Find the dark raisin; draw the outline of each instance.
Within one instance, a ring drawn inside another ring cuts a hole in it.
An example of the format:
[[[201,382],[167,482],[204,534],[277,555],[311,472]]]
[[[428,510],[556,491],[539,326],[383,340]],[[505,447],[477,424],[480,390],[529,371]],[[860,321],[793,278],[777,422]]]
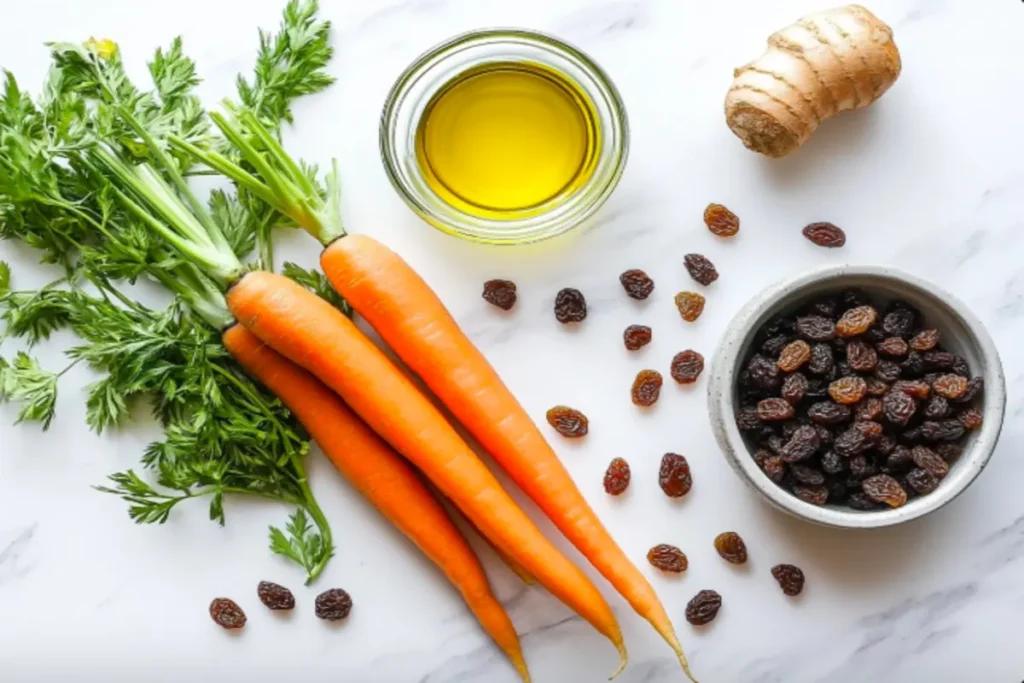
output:
[[[489,303],[505,311],[511,310],[517,301],[517,289],[515,283],[508,280],[494,279],[484,283],[482,298]]]
[[[970,367],[966,360],[956,355],[951,370],[955,374],[970,378]]]
[[[876,421],[883,415],[883,404],[881,399],[873,397],[863,400],[857,407],[855,412],[857,420]]]
[[[632,299],[641,300],[647,299],[653,291],[655,286],[653,281],[643,270],[635,269],[624,271],[620,276],[620,282],[625,290],[626,294]]]
[[[914,463],[911,449],[905,446],[900,445],[895,448],[887,458],[885,464],[885,468],[891,473],[903,473],[910,469]]]
[[[821,457],[821,465],[822,469],[826,474],[835,475],[844,473],[848,468],[848,461],[835,453],[834,451],[830,450],[824,453]]]
[[[850,405],[858,402],[863,399],[866,394],[867,388],[865,380],[859,377],[850,375],[839,379],[831,383],[829,387],[829,394],[833,400],[838,403]]]
[[[719,204],[711,203],[706,208],[704,212],[704,221],[710,232],[721,237],[730,237],[734,236],[739,232],[740,226],[739,218],[734,213],[724,206]]]
[[[812,314],[824,316],[828,318],[835,318],[839,311],[840,301],[838,296],[826,296],[813,302],[807,309]]]
[[[853,509],[863,511],[875,510],[878,506],[872,499],[862,492],[853,492],[847,499],[847,505]]]
[[[901,366],[891,361],[885,360],[879,360],[875,372],[875,377],[880,380],[885,382],[892,383],[898,380],[901,375]]]
[[[936,394],[951,400],[957,399],[965,393],[968,387],[968,380],[960,375],[946,374],[938,377],[932,384],[932,388]]]
[[[623,334],[623,340],[626,349],[631,351],[640,349],[650,343],[652,339],[652,328],[641,325],[630,325],[625,330]]]
[[[982,377],[978,376],[969,380],[965,391],[961,396],[956,399],[956,403],[965,404],[973,401],[982,390],[984,385],[984,381]]]
[[[800,373],[793,373],[784,379],[781,391],[781,396],[794,407],[801,402],[807,391],[808,387],[808,381],[804,375]]]
[[[715,619],[722,605],[722,598],[716,591],[710,590],[702,590],[693,598],[688,603],[685,612],[685,617],[690,624],[697,626],[706,625]]]
[[[911,452],[914,462],[918,467],[927,471],[939,480],[943,478],[949,473],[949,464],[933,450],[924,446],[915,446]]]
[[[906,356],[909,350],[907,342],[899,337],[888,337],[877,343],[876,348],[877,352],[883,355],[893,357],[902,357]]]
[[[692,322],[696,321],[703,312],[706,301],[702,295],[692,292],[684,291],[676,294],[674,298],[675,304],[681,316],[685,321]]]
[[[684,571],[688,568],[688,560],[686,556],[678,547],[667,544],[661,544],[651,548],[647,554],[647,559],[650,564],[659,570],[672,573],[680,573]]]
[[[866,294],[863,290],[856,288],[853,288],[842,291],[841,295],[841,300],[842,310],[846,310],[869,304],[869,300]]]
[[[209,607],[209,612],[214,622],[226,629],[239,629],[245,626],[247,618],[244,612],[237,603],[230,599],[224,598],[216,598],[211,603]]]
[[[896,440],[891,436],[887,434],[883,434],[883,435],[875,447],[877,453],[882,456],[887,456],[893,452],[897,445]]]
[[[956,356],[951,353],[943,351],[930,351],[922,354],[922,358],[927,369],[934,370],[951,370],[956,361]]]
[[[849,406],[840,404],[830,401],[824,401],[815,403],[808,408],[808,417],[816,422],[826,425],[833,425],[848,421],[852,418],[852,410]]]
[[[914,399],[923,400],[929,397],[931,390],[930,385],[926,382],[919,380],[901,380],[896,382],[892,386],[892,391],[906,394]]]
[[[769,337],[761,344],[761,351],[770,357],[778,357],[783,349],[789,342],[789,336],[781,334]]]
[[[801,569],[791,564],[778,564],[770,570],[772,575],[779,584],[784,594],[788,596],[797,596],[802,592],[805,582],[805,577]]]
[[[809,486],[797,484],[793,486],[792,491],[796,497],[805,502],[815,505],[824,505],[828,499],[829,491],[827,487],[823,486]]]
[[[794,406],[784,399],[780,398],[769,398],[763,400],[758,403],[757,410],[759,418],[763,421],[776,421],[787,420],[794,415]]]
[[[833,379],[849,376],[854,374],[854,372],[847,361],[841,360],[836,364],[835,375]],[[845,345],[840,352],[845,355]]]
[[[965,410],[958,415],[958,419],[967,430],[975,430],[981,427],[983,423],[983,415],[979,410],[972,408]]]
[[[677,498],[684,496],[692,489],[692,475],[687,461],[684,456],[672,453],[666,453],[662,458],[659,470],[659,485],[668,497]]]
[[[939,420],[948,416],[951,412],[951,408],[949,402],[941,396],[933,396],[924,404],[923,415],[927,420]]]
[[[781,316],[772,319],[764,326],[762,331],[765,337],[773,336],[781,334],[790,335],[794,332],[795,322],[792,318],[785,316]]]
[[[877,311],[874,307],[867,305],[863,305],[847,310],[841,317],[835,326],[837,335],[844,338],[854,337],[865,333],[876,322],[878,315]]]
[[[850,458],[849,463],[850,476],[857,480],[862,480],[870,476],[877,474],[877,469],[865,454],[859,454]]]
[[[315,602],[315,613],[318,618],[333,621],[345,619],[349,614],[353,605],[351,597],[345,590],[338,588],[334,588],[323,592],[316,597]]]
[[[907,501],[907,493],[896,479],[886,474],[879,474],[864,480],[862,485],[864,493],[875,502],[885,504],[892,508],[902,507]]]
[[[747,432],[758,430],[762,425],[760,419],[757,415],[756,407],[747,406],[737,412],[736,418],[737,426],[740,431]]]
[[[637,375],[632,385],[631,392],[631,398],[633,403],[638,406],[647,407],[654,405],[658,400],[663,383],[662,374],[654,370],[646,369],[648,370],[641,370]]]
[[[812,424],[819,436],[819,439],[822,445],[830,445],[834,439],[833,433],[826,426],[816,423]]]
[[[910,346],[913,350],[921,352],[930,351],[936,347],[939,341],[940,335],[937,329],[928,329],[918,332],[910,341]]]
[[[720,533],[714,540],[714,546],[719,555],[728,562],[732,564],[746,564],[748,557],[747,550],[744,542],[740,536],[734,531]]]
[[[762,469],[769,478],[776,483],[781,483],[785,476],[787,467],[784,459],[780,456],[773,456],[765,460],[761,466]]]
[[[565,406],[555,406],[547,411],[546,416],[547,422],[561,435],[568,438],[577,438],[585,436],[589,430],[589,420],[581,411]]]
[[[820,470],[806,465],[794,464],[790,468],[790,472],[796,482],[807,485],[821,485],[825,483],[825,474]]]
[[[782,436],[786,439],[791,438],[797,429],[810,423],[808,421],[800,419],[793,419],[782,424]]]
[[[912,350],[906,357],[899,367],[903,377],[908,378],[920,377],[926,370],[925,362],[922,354]]]
[[[821,446],[821,440],[815,428],[809,425],[804,425],[797,428],[789,439],[781,449],[780,454],[784,460],[791,463],[806,460]]]
[[[833,447],[837,454],[847,458],[868,451],[882,438],[882,427],[876,422],[855,422],[852,426],[838,435],[835,440]]]
[[[870,396],[878,397],[882,396],[889,391],[890,385],[876,377],[869,377],[865,379],[867,390],[867,394]]]
[[[579,290],[572,288],[564,288],[557,293],[554,306],[555,317],[562,324],[581,322],[587,317],[587,307],[585,297]]]
[[[925,469],[917,468],[908,473],[905,478],[906,483],[910,485],[917,493],[924,495],[932,492],[938,487],[939,479]]]
[[[940,421],[927,421],[921,424],[921,435],[924,440],[929,441],[957,441],[962,437],[965,431],[964,427],[957,419],[948,419]]]
[[[913,445],[921,441],[922,439],[922,430],[920,426],[906,429],[899,434],[899,438],[905,443]]]
[[[962,448],[960,445],[952,443],[944,443],[936,446],[935,450],[947,463],[951,463],[957,460],[962,453]]]
[[[685,350],[675,355],[672,360],[670,368],[671,374],[674,380],[681,384],[690,384],[696,382],[704,368],[704,359],[701,354],[693,350]],[[774,375],[777,383],[778,374],[776,370]],[[766,360],[766,362],[774,368],[774,364]]]
[[[878,363],[878,355],[875,349],[865,342],[858,340],[852,340],[847,344],[846,353],[847,361],[852,369],[857,372],[870,372],[874,370]]]
[[[883,406],[883,410],[886,420],[894,424],[902,426],[907,424],[914,415],[916,411],[916,405],[913,399],[907,394],[901,391],[892,391],[882,398]]]
[[[842,247],[846,241],[846,237],[844,231],[830,222],[816,222],[808,225],[802,230],[803,235],[814,244],[821,247],[832,248]]]
[[[822,343],[816,343],[811,350],[811,356],[808,365],[808,371],[817,375],[826,375],[834,369],[834,363],[833,350],[829,345]]]
[[[834,322],[830,319],[823,316],[815,315],[810,315],[797,318],[795,329],[796,334],[807,341],[821,342],[832,340],[836,335],[836,327]]]
[[[805,398],[810,399],[823,399],[828,397],[828,383],[820,379],[809,379],[805,394]]]
[[[261,602],[271,610],[289,610],[295,608],[295,598],[291,591],[287,588],[278,584],[266,581],[261,581],[258,585],[258,596]]]
[[[605,491],[610,495],[617,496],[626,491],[630,483],[631,477],[631,471],[628,462],[621,458],[614,458],[609,465],[604,476],[603,483]]]
[[[753,391],[762,392],[768,392],[777,387],[780,381],[780,374],[776,363],[756,353],[748,362],[741,376],[741,383]]]
[[[777,364],[780,370],[787,372],[792,372],[796,370],[809,360],[811,355],[811,349],[807,342],[800,340],[796,340],[789,344],[782,350]]]
[[[718,279],[719,275],[715,267],[710,260],[700,254],[692,253],[684,256],[684,264],[691,277],[697,282],[704,286],[708,286]]]
[[[889,312],[883,317],[881,329],[889,336],[905,339],[910,339],[915,325],[915,315],[913,311],[907,308],[898,308]]]
[[[827,496],[826,501],[835,504],[841,503],[846,500],[849,490],[844,479],[838,477],[834,477],[827,480],[825,486],[827,490]]]

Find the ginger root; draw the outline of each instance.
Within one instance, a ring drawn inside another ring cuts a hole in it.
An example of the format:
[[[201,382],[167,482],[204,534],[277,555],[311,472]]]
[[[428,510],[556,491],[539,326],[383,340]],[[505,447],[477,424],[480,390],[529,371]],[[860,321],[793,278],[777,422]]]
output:
[[[759,59],[735,70],[733,84],[726,97],[725,106],[727,124],[748,148],[771,157],[782,157],[796,150],[809,138],[821,121],[840,112],[864,107],[875,101],[895,82],[901,71],[901,59],[890,28],[864,7],[850,5],[807,16],[768,37],[768,49]]]

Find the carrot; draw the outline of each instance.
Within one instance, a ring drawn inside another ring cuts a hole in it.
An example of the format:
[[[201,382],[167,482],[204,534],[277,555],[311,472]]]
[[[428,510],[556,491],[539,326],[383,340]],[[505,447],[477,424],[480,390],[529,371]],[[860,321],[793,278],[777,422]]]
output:
[[[436,564],[459,591],[484,628],[509,658],[525,682],[529,683],[530,678],[515,628],[501,604],[493,594],[483,568],[474,552],[435,497],[411,467],[356,416],[338,396],[308,373],[283,357],[242,326],[233,324],[223,335],[224,345],[247,371],[274,392],[295,415],[342,475],[431,560]]]
[[[368,236],[351,235],[332,241],[321,254],[321,266],[333,286],[421,379],[567,537],[643,617],[647,619],[675,651],[687,675],[692,679],[687,660],[668,616],[648,581],[623,553],[583,497],[550,445],[483,355],[464,334],[438,297],[402,258]]]
[[[312,373],[335,391],[368,425],[422,471],[444,495],[448,497],[491,542],[614,643],[621,656],[619,671],[625,666],[626,655],[620,629],[608,604],[586,576],[547,540],[435,406],[392,361],[347,318],[327,302],[283,276],[259,271],[243,275],[227,293],[228,306],[239,322],[280,353]]]

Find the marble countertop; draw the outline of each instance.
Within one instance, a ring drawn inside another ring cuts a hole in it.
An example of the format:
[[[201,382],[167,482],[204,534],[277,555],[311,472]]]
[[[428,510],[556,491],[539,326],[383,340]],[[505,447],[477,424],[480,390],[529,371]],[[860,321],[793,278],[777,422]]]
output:
[[[1019,118],[1024,104],[1024,6],[1014,0],[874,0],[870,7],[892,26],[905,63],[900,81],[877,105],[826,123],[804,149],[782,161],[769,161],[745,150],[724,124],[721,104],[734,67],[759,55],[768,33],[833,0],[515,0],[327,0],[322,13],[334,21],[336,85],[326,94],[300,102],[286,145],[298,156],[315,161],[341,160],[347,226],[392,244],[428,280],[537,420],[555,402],[578,406],[591,416],[592,433],[582,444],[552,443],[614,536],[650,577],[676,623],[696,672],[705,683],[1015,682],[1024,677],[1024,468],[1021,417],[1024,382],[1024,170]],[[93,377],[75,367],[60,400],[57,420],[46,434],[31,425],[12,426],[13,410],[0,411],[0,679],[11,683],[63,681],[353,681],[373,683],[513,682],[516,676],[439,574],[340,479],[317,451],[311,457],[311,482],[335,529],[338,552],[318,586],[302,588],[300,572],[266,551],[266,524],[280,524],[287,511],[274,505],[230,500],[226,528],[207,522],[205,505],[185,506],[160,528],[133,525],[120,501],[92,490],[108,473],[133,466],[155,429],[141,418],[137,427],[97,438],[86,429],[80,387]],[[817,265],[846,262],[897,266],[957,292],[987,325],[1002,353],[1010,393],[1005,428],[992,464],[967,493],[937,513],[897,528],[859,533],[813,527],[775,512],[748,490],[727,465],[714,442],[705,409],[704,382],[691,389],[667,386],[655,410],[642,414],[629,403],[628,387],[639,368],[666,368],[674,352],[693,347],[708,356],[737,308],[766,284]],[[379,162],[376,137],[379,108],[393,79],[415,55],[453,33],[494,25],[519,25],[556,33],[592,53],[619,85],[632,121],[632,151],[625,177],[593,230],[573,240],[527,248],[496,249],[459,242],[421,224],[392,191]],[[234,74],[251,68],[258,26],[275,27],[282,1],[179,0],[173,3],[38,1],[7,6],[0,28],[0,60],[27,88],[41,82],[47,60],[43,41],[116,38],[138,78],[152,49],[180,33],[199,66],[207,103],[231,93]],[[616,655],[599,635],[541,589],[526,588],[482,547],[497,592],[519,628],[535,682],[602,681],[613,668]],[[621,683],[683,681],[669,649],[592,571],[619,616],[632,657]],[[689,285],[680,257],[695,250],[713,259],[722,274],[697,325],[680,321],[671,294]],[[671,502],[654,486],[658,462],[666,450],[688,455],[696,486],[682,503]],[[553,295],[564,285],[584,290],[592,313],[579,331],[567,333],[550,314]],[[348,623],[333,628],[312,617],[313,596],[331,585],[347,588],[357,604]],[[251,617],[244,633],[229,636],[209,622],[206,605],[217,594],[236,597]],[[719,590],[725,605],[713,626],[697,631],[682,619],[686,601],[704,587]],[[742,217],[742,233],[727,244],[708,235],[700,215],[708,201],[724,202]],[[642,561],[647,548],[665,541],[685,549],[691,567],[680,579],[660,576]],[[300,608],[282,619],[257,604],[254,586],[266,578],[295,588]],[[521,303],[507,316],[480,301],[480,283],[494,276],[518,282]],[[843,250],[818,250],[799,236],[800,227],[818,219],[844,225],[850,237]],[[750,566],[737,571],[716,557],[710,541],[727,528],[741,532],[750,549]],[[633,465],[634,485],[622,499],[609,499],[601,489],[602,472],[614,456],[625,456]],[[645,268],[658,283],[652,299],[640,306],[624,298],[616,275],[626,268]],[[768,571],[778,561],[799,564],[808,576],[807,591],[797,600],[784,598]],[[27,285],[45,277],[25,250],[0,243],[0,252]],[[652,325],[656,340],[639,355],[621,349],[621,329],[632,322]],[[313,241],[289,234],[283,254],[313,263]],[[45,361],[71,340],[61,337],[40,350]]]

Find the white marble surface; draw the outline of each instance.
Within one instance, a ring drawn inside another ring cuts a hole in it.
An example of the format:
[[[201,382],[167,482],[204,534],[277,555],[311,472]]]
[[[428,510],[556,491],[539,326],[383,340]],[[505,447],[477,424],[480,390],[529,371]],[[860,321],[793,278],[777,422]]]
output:
[[[1021,391],[1024,387],[1024,204],[1020,112],[1024,105],[1024,6],[1015,0],[874,0],[870,7],[893,26],[905,63],[901,80],[876,106],[826,123],[805,148],[787,160],[770,162],[745,150],[724,125],[721,103],[735,66],[758,55],[769,32],[831,0],[527,0],[484,2],[477,0],[325,0],[324,13],[335,22],[337,86],[297,107],[298,128],[286,140],[295,154],[321,162],[338,155],[345,181],[345,217],[352,231],[371,233],[397,248],[433,285],[535,417],[558,401],[587,411],[594,427],[584,444],[554,444],[605,523],[637,562],[655,542],[672,542],[687,550],[692,568],[679,580],[651,574],[704,683],[1020,681],[1024,674],[1024,475]],[[391,683],[512,682],[515,675],[478,629],[453,590],[314,453],[311,466],[314,487],[334,526],[339,552],[318,587],[345,586],[357,602],[349,622],[333,629],[311,616],[314,589],[302,589],[299,571],[268,554],[263,535],[286,511],[273,505],[231,502],[226,529],[207,522],[203,504],[180,510],[165,527],[136,527],[120,501],[91,491],[107,473],[134,465],[153,430],[148,425],[97,438],[84,427],[81,395],[68,390],[51,431],[11,425],[13,412],[0,412],[0,681],[349,681]],[[1011,397],[1002,441],[990,467],[964,497],[927,519],[889,530],[852,534],[812,527],[776,514],[744,487],[718,453],[707,421],[703,385],[687,390],[668,385],[655,409],[643,415],[628,403],[632,375],[646,365],[664,370],[673,353],[689,346],[710,355],[725,325],[743,302],[767,283],[821,263],[845,261],[896,265],[957,291],[986,322],[1003,355]],[[419,223],[391,190],[377,158],[378,109],[393,78],[419,52],[456,32],[493,25],[520,25],[550,31],[579,44],[603,64],[621,89],[632,122],[632,152],[626,175],[595,230],[575,240],[533,248],[500,250],[461,243]],[[234,74],[251,66],[258,26],[276,26],[281,1],[178,0],[172,3],[64,0],[4,1],[0,32],[0,62],[30,88],[41,81],[47,57],[42,41],[108,36],[119,41],[135,74],[154,47],[181,33],[203,76],[206,101],[230,94]],[[524,588],[484,550],[496,587],[522,634],[536,682],[601,681],[613,667],[614,653],[596,633],[541,590]],[[620,618],[633,659],[622,683],[683,681],[664,644],[600,581]],[[691,250],[706,253],[722,271],[698,325],[681,323],[670,296],[688,284],[680,257]],[[688,455],[696,487],[680,505],[668,501],[654,485],[658,459],[668,449]],[[562,330],[549,311],[555,290],[568,284],[584,290],[592,313],[578,332]],[[743,216],[742,234],[729,244],[712,239],[699,220],[707,201],[722,201]],[[255,600],[255,584],[265,577],[296,587],[300,607],[292,617],[271,616]],[[686,601],[702,587],[720,590],[726,604],[713,626],[698,632],[681,618]],[[222,594],[239,598],[251,616],[244,634],[226,635],[205,616],[210,598]],[[479,300],[480,282],[496,275],[517,281],[522,299],[513,314],[502,315]],[[845,225],[851,239],[844,251],[817,250],[802,239],[798,229],[813,219]],[[725,528],[740,531],[751,549],[751,566],[738,572],[716,557],[710,540]],[[634,465],[634,487],[621,501],[605,497],[599,481],[609,459],[622,454]],[[624,299],[615,276],[628,267],[644,267],[659,283],[654,297],[642,306]],[[809,583],[801,599],[784,599],[767,570],[780,560],[802,565]],[[633,321],[654,326],[655,343],[631,357],[621,349],[620,330]],[[3,243],[0,250],[24,285],[43,280],[31,254]],[[310,240],[291,235],[285,253],[312,262],[317,251]],[[68,388],[90,381],[89,372],[75,368]],[[66,338],[58,338],[42,355],[55,358]]]

